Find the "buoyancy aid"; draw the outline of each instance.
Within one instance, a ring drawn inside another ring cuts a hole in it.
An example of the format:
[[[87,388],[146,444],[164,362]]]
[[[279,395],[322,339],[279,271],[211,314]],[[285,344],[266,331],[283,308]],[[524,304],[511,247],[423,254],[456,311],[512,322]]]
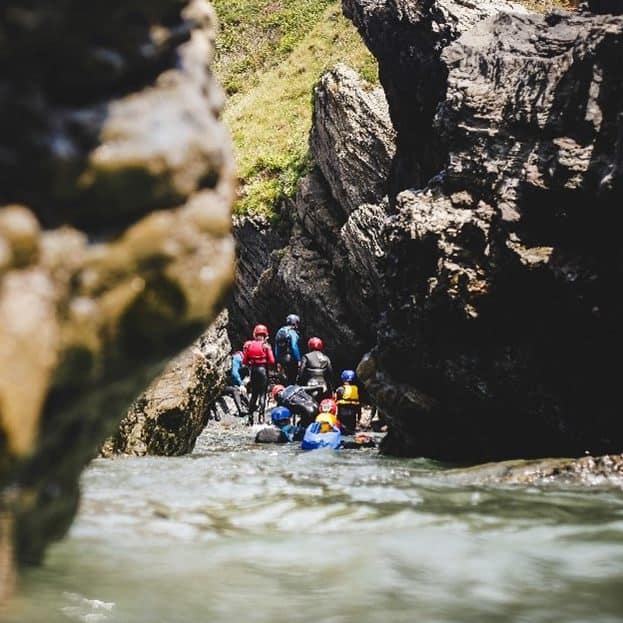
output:
[[[275,365],[274,356],[269,345],[260,340],[249,340],[244,344],[243,351],[243,364],[248,366]]]
[[[340,387],[338,391],[338,396],[337,405],[346,404],[359,405],[359,397],[358,386],[351,384],[345,384]]]
[[[341,431],[335,426],[331,427],[330,431],[324,433],[320,432],[321,423],[317,422],[313,422],[306,429],[301,446],[302,450],[310,450],[322,448],[328,448],[337,449],[340,447],[342,440]]]

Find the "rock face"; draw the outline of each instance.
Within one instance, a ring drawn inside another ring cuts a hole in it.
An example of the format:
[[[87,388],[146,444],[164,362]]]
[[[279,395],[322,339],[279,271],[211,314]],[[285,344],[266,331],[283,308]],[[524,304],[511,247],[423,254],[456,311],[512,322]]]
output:
[[[2,524],[11,532],[19,562],[39,561],[47,542],[64,534],[76,510],[79,473],[131,402],[161,368],[163,360],[190,343],[217,314],[232,278],[234,247],[230,232],[230,208],[234,192],[232,152],[226,131],[217,118],[224,99],[209,70],[215,26],[213,11],[203,0],[94,3],[87,12],[78,0],[56,2],[4,2],[0,10],[0,180],[0,308],[0,479]]]
[[[521,6],[505,0],[481,0],[477,2],[448,0],[342,0],[343,12],[356,25],[366,44],[379,62],[379,76],[388,101],[392,121],[397,134],[397,149],[389,182],[390,202],[400,190],[412,187],[421,187],[442,169],[448,148],[432,124],[439,102],[444,98],[447,86],[448,67],[440,57],[441,50],[484,18],[506,10],[526,12]]]
[[[106,445],[105,454],[118,453],[137,455],[154,455],[175,456],[191,452],[197,438],[207,422],[208,410],[212,402],[218,397],[224,386],[230,365],[230,344],[227,332],[228,312],[222,312],[210,328],[192,346],[168,363],[164,371],[133,404],[121,423],[117,435]]]
[[[273,334],[283,323],[288,313],[295,312],[301,316],[303,336],[319,335],[324,339],[335,368],[353,367],[373,342],[374,328],[382,296],[376,259],[382,255],[381,228],[388,206],[383,200],[394,150],[394,133],[382,90],[366,84],[350,69],[341,64],[323,77],[314,92],[314,120],[310,143],[314,166],[309,175],[302,180],[297,196],[284,210],[282,221],[289,231],[269,238],[265,224],[260,227],[247,220],[240,223],[236,229],[239,246],[238,282],[235,297],[236,306],[230,310],[240,340],[248,338],[254,322],[267,322]]]
[[[623,344],[621,299],[614,285],[622,279],[619,249],[621,191],[623,19],[614,16],[502,14],[481,20],[482,3],[448,2],[376,2],[344,0],[345,12],[352,16],[378,60],[398,138],[400,167],[394,169],[396,187],[413,186],[392,200],[396,213],[385,223],[388,242],[384,276],[387,306],[376,347],[361,363],[359,371],[380,408],[391,417],[392,426],[384,449],[396,453],[462,460],[620,452],[623,425],[617,414],[617,360]],[[424,157],[429,146],[442,146],[443,166]],[[436,80],[426,82],[432,66]]]

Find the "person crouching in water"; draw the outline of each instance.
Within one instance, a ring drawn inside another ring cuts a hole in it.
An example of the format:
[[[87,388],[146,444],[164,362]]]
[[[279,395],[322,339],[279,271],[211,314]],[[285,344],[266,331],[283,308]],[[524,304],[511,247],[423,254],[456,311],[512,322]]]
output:
[[[278,405],[287,407],[293,415],[299,417],[298,424],[304,428],[314,421],[319,406],[309,393],[301,385],[290,385],[286,387],[282,385],[276,385],[272,388],[271,395]]]
[[[337,416],[342,425],[344,434],[353,434],[358,427],[361,417],[361,404],[359,398],[358,386],[354,382],[356,376],[354,370],[344,370],[341,374],[342,385],[336,389],[336,400],[338,409]]]
[[[302,450],[310,450],[322,448],[328,448],[337,449],[342,447],[342,439],[340,427],[336,415],[337,408],[333,399],[325,399],[320,404],[320,411],[314,421],[306,428],[301,445]]]
[[[309,352],[303,356],[299,376],[299,381],[301,385],[310,386],[317,386],[318,390],[309,390],[309,392],[314,398],[319,399],[324,398],[331,394],[333,390],[333,373],[331,361],[327,355],[323,353],[323,341],[318,337],[311,337],[308,341],[308,346]]]
[[[285,443],[302,440],[304,433],[304,429],[292,423],[292,414],[286,407],[278,406],[271,411],[271,419],[273,426],[265,428],[259,431],[255,438],[255,443]]]
[[[266,395],[268,387],[268,368],[275,365],[275,359],[271,348],[267,341],[269,334],[267,326],[259,324],[253,329],[253,340],[246,341],[243,347],[243,358],[242,363],[250,369],[250,376],[251,396],[249,404],[249,414],[248,425],[254,425],[254,412],[259,408],[258,422],[263,424],[266,405]]]

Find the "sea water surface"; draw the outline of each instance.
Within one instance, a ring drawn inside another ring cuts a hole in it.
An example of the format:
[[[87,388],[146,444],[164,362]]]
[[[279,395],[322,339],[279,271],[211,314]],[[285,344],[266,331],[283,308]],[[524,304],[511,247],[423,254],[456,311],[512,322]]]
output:
[[[496,621],[536,623],[620,623],[623,619],[623,492],[615,487],[559,486],[528,487],[479,484],[477,478],[426,460],[388,459],[371,450],[301,452],[296,446],[255,446],[251,430],[239,425],[210,424],[201,436],[193,454],[184,457],[96,459],[84,474],[82,507],[67,539],[52,547],[43,567],[29,571],[22,579],[21,595],[4,615],[8,623],[69,622],[104,623],[286,622],[483,623]]]

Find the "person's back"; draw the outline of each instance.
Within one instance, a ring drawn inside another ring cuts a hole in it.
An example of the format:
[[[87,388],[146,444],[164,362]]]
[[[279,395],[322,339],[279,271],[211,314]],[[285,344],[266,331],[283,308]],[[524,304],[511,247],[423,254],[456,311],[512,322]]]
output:
[[[301,360],[301,355],[299,347],[299,338],[298,327],[300,320],[298,316],[294,314],[289,314],[286,319],[286,324],[278,330],[275,336],[275,357],[285,377],[287,384],[293,384],[296,380]]]
[[[301,447],[304,450],[310,450],[324,448],[328,448],[337,449],[341,447],[342,439],[340,430],[338,426],[334,415],[326,413],[320,413],[312,423],[306,428]]]
[[[311,394],[318,399],[331,393],[333,388],[333,372],[330,358],[323,351],[324,345],[321,339],[317,337],[313,337],[308,340],[309,352],[304,355],[302,359],[299,379],[301,384],[310,386],[314,385],[320,389]]]
[[[268,367],[275,364],[274,356],[270,346],[267,342],[268,336],[268,330],[265,325],[256,325],[253,332],[253,340],[247,341],[244,345],[242,363],[250,368],[251,399],[249,405],[249,424],[254,424],[254,412],[259,407],[259,421],[263,422],[266,403],[266,393],[268,386]]]
[[[300,385],[293,384],[286,387],[278,385],[273,388],[273,397],[279,405],[287,407],[291,412],[299,417],[299,425],[305,427],[314,420],[318,409],[318,405],[311,395]]]
[[[341,375],[343,384],[336,389],[336,399],[338,410],[338,417],[343,427],[345,433],[348,434],[355,432],[361,416],[361,406],[358,387],[354,382],[356,373],[352,370],[344,370]]]

